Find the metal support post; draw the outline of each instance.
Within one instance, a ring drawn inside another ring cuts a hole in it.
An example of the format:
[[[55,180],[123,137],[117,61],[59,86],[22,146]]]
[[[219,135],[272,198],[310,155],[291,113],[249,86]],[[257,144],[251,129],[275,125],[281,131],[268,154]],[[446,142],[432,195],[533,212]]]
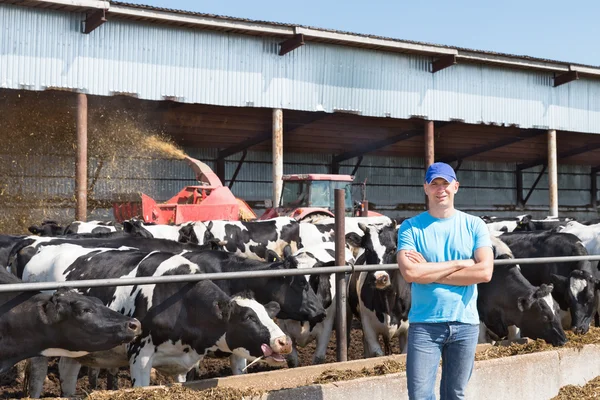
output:
[[[335,277],[336,279],[336,338],[337,347],[336,352],[338,362],[343,361],[347,361],[347,351],[348,347],[347,338],[347,320],[346,316],[347,304],[346,281],[344,272],[338,272]],[[345,266],[345,194],[344,189],[335,189],[335,262],[336,266]]]
[[[281,197],[283,182],[282,184],[283,166],[283,113],[282,109],[273,109],[272,128],[272,155],[273,171],[272,175],[273,183],[273,207],[278,207]]]
[[[548,130],[548,169],[549,191],[549,216],[558,217],[558,183],[557,160],[556,130]]]
[[[76,220],[83,221],[87,221],[87,144],[88,140],[87,135],[87,123],[88,109],[87,96],[82,93],[77,93],[77,118],[76,122],[77,142],[76,169],[76,201],[75,216]]]

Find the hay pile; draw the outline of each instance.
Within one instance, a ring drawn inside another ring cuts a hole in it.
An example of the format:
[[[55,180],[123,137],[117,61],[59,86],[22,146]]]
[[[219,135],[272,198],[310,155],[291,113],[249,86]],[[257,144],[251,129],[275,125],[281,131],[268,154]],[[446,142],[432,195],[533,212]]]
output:
[[[2,91],[0,95],[0,138],[4,144],[0,152],[0,233],[26,233],[28,225],[39,224],[44,218],[67,222],[73,219],[75,200],[76,118],[76,97],[74,93],[54,92]],[[101,182],[105,192],[121,194],[147,192],[149,187],[134,187],[133,182],[151,178],[150,163],[152,159],[182,159],[186,154],[160,131],[146,122],[148,114],[139,107],[126,108],[117,99],[90,97],[88,99],[88,206],[91,213],[96,208],[109,208],[111,199],[97,197],[95,190]]]
[[[402,372],[406,370],[406,364],[394,361],[386,361],[383,363],[370,368],[364,368],[360,370],[352,370],[348,369],[344,370],[339,370],[333,369],[322,372],[320,376],[314,380],[313,384],[322,384],[355,379],[359,378],[377,376]]]
[[[559,394],[551,400],[583,400],[598,399],[600,396],[600,377],[597,377],[592,380],[588,382],[585,386],[568,385],[560,389]]]
[[[197,391],[178,385],[169,387],[163,387],[152,390],[139,388],[127,390],[115,391],[95,391],[85,398],[87,400],[161,400],[172,400],[176,399],[181,400],[236,400],[258,396],[263,393],[252,388],[243,390],[231,388],[220,387]]]
[[[549,350],[558,349],[540,339],[523,344],[512,344],[508,346],[493,346],[476,354],[476,361],[517,355]],[[581,349],[584,345],[591,344],[600,344],[600,328],[596,327],[590,327],[590,330],[584,335],[576,335],[571,331],[567,331],[566,334],[568,341],[563,347]]]

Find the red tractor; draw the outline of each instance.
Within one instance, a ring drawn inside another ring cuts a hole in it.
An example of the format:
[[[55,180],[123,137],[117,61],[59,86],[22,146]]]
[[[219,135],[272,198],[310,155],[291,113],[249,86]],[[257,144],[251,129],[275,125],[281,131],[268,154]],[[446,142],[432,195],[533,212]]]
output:
[[[344,189],[346,193],[345,200],[345,216],[361,216],[360,208],[361,202],[353,205],[351,188],[354,177],[350,175],[324,174],[295,174],[282,176],[283,185],[279,208],[272,208],[272,204],[267,204],[268,209],[259,219],[263,220],[281,216],[288,216],[300,221],[313,222],[326,218],[334,217],[335,199],[335,189]],[[378,216],[383,215],[369,210],[366,216]],[[364,202],[364,183],[360,183],[363,187],[362,196]]]

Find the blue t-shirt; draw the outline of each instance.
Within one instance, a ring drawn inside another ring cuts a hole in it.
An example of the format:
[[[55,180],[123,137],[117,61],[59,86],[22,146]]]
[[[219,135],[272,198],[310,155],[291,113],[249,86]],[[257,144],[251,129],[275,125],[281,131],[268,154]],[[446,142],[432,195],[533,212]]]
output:
[[[486,246],[492,247],[489,232],[483,220],[477,217],[456,210],[455,214],[448,218],[441,219],[435,218],[426,212],[420,214],[403,222],[398,232],[398,250],[415,250],[422,254],[428,262],[440,262],[473,258],[475,249]],[[409,314],[409,321],[433,323],[444,322],[459,322],[471,324],[479,324],[479,318],[477,308],[477,285],[461,286],[446,285],[437,283],[421,284],[412,282],[411,308]]]

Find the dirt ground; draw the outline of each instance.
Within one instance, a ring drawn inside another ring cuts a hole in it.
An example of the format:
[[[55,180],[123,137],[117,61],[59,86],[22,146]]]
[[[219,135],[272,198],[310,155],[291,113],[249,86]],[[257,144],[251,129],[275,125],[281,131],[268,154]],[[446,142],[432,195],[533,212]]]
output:
[[[23,398],[23,371],[25,362],[21,362],[7,374],[0,376],[0,399]],[[207,358],[201,363],[202,369],[198,379],[204,379],[231,375],[231,371],[228,358],[222,359]],[[42,397],[60,397],[60,382],[58,374],[58,358],[53,358],[50,363],[48,376],[45,382]],[[362,332],[356,325],[351,332],[351,340],[348,350],[348,360],[363,359]],[[92,390],[89,385],[87,374],[87,368],[83,367],[80,372],[77,387],[77,394],[83,397],[89,394]],[[315,344],[311,343],[308,347],[298,349],[300,366],[311,365]],[[131,388],[128,368],[121,368],[118,376],[120,388]],[[335,330],[327,350],[326,362],[336,362]],[[169,378],[157,373],[153,377],[151,384],[156,385],[174,382]],[[258,363],[248,368],[248,373],[277,369]],[[98,380],[99,390],[106,390],[106,371],[102,370]],[[395,355],[400,353],[398,341],[392,342],[392,351]]]

